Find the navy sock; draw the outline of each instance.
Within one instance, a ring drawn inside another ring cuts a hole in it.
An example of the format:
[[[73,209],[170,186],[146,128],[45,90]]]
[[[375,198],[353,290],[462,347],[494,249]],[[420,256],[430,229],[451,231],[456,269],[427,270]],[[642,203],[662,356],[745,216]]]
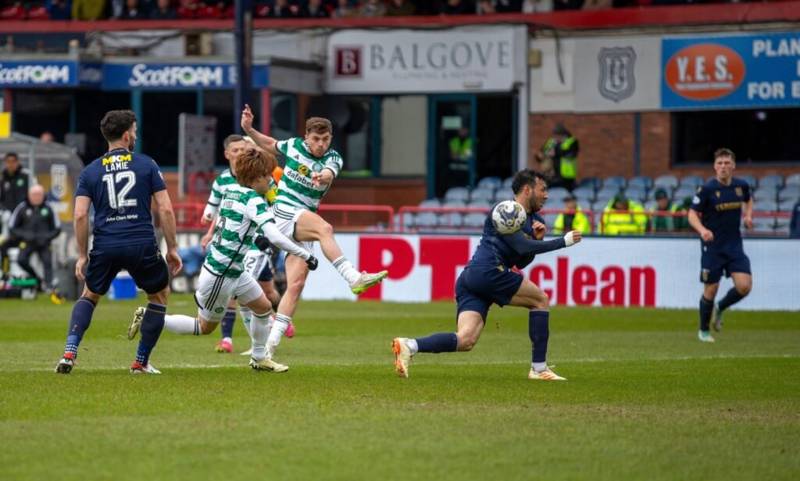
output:
[[[455,333],[438,333],[422,338],[417,338],[416,340],[419,352],[439,353],[442,352],[455,352],[457,349],[457,344],[458,340]]]
[[[713,308],[713,300],[709,300],[702,296],[699,304],[700,326],[700,330],[705,331],[709,331],[710,321],[711,316]]]
[[[224,315],[221,321],[221,338],[232,338],[236,315],[236,311],[233,309],[228,309]]]
[[[74,305],[69,323],[65,349],[65,353],[71,353],[73,357],[77,357],[78,347],[86,330],[89,328],[95,307],[95,303],[87,297],[81,297]]]
[[[546,358],[549,335],[549,311],[542,311],[534,310],[529,312],[529,335],[532,345],[532,362],[537,363],[541,363],[546,362]]]
[[[166,306],[150,302],[147,306],[140,329],[140,340],[137,351],[136,361],[143,365],[148,364],[150,355],[159,338],[164,326],[164,319],[166,312]]]
[[[732,287],[723,298],[719,302],[718,304],[720,312],[724,310],[743,299],[745,297],[738,292],[735,287]]]

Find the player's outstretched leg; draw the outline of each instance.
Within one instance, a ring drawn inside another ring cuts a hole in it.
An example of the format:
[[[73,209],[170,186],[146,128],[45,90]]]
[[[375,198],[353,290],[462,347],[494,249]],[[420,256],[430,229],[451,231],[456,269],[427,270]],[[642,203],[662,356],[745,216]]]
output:
[[[68,330],[64,353],[61,360],[58,363],[55,369],[55,373],[69,374],[74,366],[77,356],[78,348],[84,334],[89,327],[99,296],[88,291],[84,290],[83,296],[77,301],[73,307]]]
[[[272,354],[268,348],[268,339],[270,335],[270,319],[273,315],[270,304],[263,292],[260,297],[246,305],[253,313],[250,325],[253,344],[252,352],[249,364],[252,369],[262,371],[266,371],[279,373],[288,371],[289,367],[285,365],[275,362],[272,358]]]
[[[136,358],[130,368],[131,374],[162,374],[149,361],[150,356],[163,330],[165,322],[166,305],[156,301],[166,302],[166,294],[163,297],[154,299],[149,302],[142,315],[139,330],[141,334],[137,352]]]
[[[732,275],[734,285],[719,302],[714,305],[711,318],[714,330],[718,332],[722,330],[723,321],[722,314],[726,309],[744,299],[749,293],[752,287],[752,276],[746,273],[734,272]]]
[[[235,307],[229,306],[224,315],[220,323],[221,331],[221,338],[215,346],[215,351],[219,353],[233,353],[233,342],[232,338],[236,315]]]

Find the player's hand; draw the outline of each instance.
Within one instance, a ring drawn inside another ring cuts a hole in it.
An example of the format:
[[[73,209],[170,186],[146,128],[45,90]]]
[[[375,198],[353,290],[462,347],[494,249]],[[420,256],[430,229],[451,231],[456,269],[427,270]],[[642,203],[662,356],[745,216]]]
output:
[[[206,226],[204,225],[208,225],[213,219],[213,217],[209,215],[203,215],[200,220],[200,224]]]
[[[75,271],[75,276],[80,282],[84,282],[85,280],[84,270],[88,261],[88,257],[84,256],[79,256],[76,262]]]
[[[258,249],[265,252],[269,250],[271,248],[271,244],[268,238],[264,236],[257,236],[255,240],[254,239],[254,243]]]
[[[316,187],[320,186],[322,178],[322,173],[320,172],[312,172],[311,178],[312,184],[315,188]]]
[[[704,242],[712,242],[714,239],[714,234],[710,230],[706,229],[701,232],[701,237]]]
[[[745,216],[744,219],[744,224],[747,230],[754,228],[753,227],[753,220],[751,216]]]
[[[202,236],[200,240],[200,244],[204,251],[205,250],[206,250],[208,245],[210,242],[213,236],[213,230],[212,232],[208,232]]]
[[[170,272],[173,276],[178,274],[182,268],[182,262],[181,258],[178,253],[177,249],[171,249],[167,251],[166,259],[169,267]]]
[[[546,225],[543,223],[538,221],[534,221],[532,225],[534,236],[537,240],[541,240],[544,236],[547,230]]]
[[[311,255],[306,261],[306,264],[309,270],[312,271],[316,270],[318,266],[318,260],[315,256]]]
[[[247,103],[244,108],[241,115],[241,121],[240,119],[241,126],[245,133],[248,133],[252,128],[253,121],[254,117],[250,107]]]
[[[564,236],[566,247],[568,247],[580,242],[582,239],[582,235],[580,230],[574,230],[569,232]]]

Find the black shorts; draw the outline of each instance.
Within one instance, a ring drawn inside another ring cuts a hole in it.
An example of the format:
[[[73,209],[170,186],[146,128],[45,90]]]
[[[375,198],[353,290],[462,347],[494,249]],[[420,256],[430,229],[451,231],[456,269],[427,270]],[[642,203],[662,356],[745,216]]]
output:
[[[492,303],[502,306],[507,305],[518,291],[523,281],[523,276],[506,268],[501,268],[497,266],[481,266],[471,265],[466,267],[459,277],[456,283],[457,314],[466,311],[474,311],[480,313],[484,321],[486,321],[489,309]]]
[[[126,270],[134,280],[137,286],[149,294],[154,294],[164,289],[169,284],[169,274],[167,265],[156,244],[144,243],[146,244],[102,248],[94,247],[90,253],[86,276],[86,287],[94,293],[102,295],[106,294],[113,280],[121,270]]]
[[[742,273],[751,274],[751,268],[749,259],[743,250],[741,243],[726,246],[724,245],[717,246],[713,244],[705,244],[702,246],[701,263],[701,271],[700,278],[701,282],[708,284],[715,284],[720,281],[723,273],[726,277],[730,277],[731,273]]]

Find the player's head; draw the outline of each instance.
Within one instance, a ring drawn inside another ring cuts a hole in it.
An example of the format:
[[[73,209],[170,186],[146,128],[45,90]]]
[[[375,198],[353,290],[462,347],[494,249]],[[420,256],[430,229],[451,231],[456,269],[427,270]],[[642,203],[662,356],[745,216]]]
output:
[[[236,134],[231,134],[225,138],[223,142],[224,152],[224,156],[228,161],[232,172],[235,174],[235,161],[239,155],[248,145],[248,143],[243,136]]]
[[[276,160],[274,156],[262,149],[252,148],[246,148],[240,153],[235,162],[237,167],[236,176],[237,181],[240,185],[251,188],[262,194],[266,193],[269,189],[270,185],[269,180],[276,164]]]
[[[333,129],[332,124],[328,119],[320,117],[312,117],[306,120],[306,130],[304,139],[309,148],[311,154],[317,157],[323,157],[330,147]]]
[[[29,203],[34,206],[39,206],[44,202],[45,194],[44,188],[41,185],[37,184],[30,187],[27,195]]]
[[[719,148],[714,153],[714,169],[718,180],[726,182],[731,179],[735,168],[735,155],[732,150],[725,148]]]
[[[4,157],[4,165],[6,170],[10,173],[14,173],[18,169],[20,165],[19,161],[18,154],[14,152],[7,152]]]
[[[512,184],[512,190],[515,196],[515,200],[525,207],[527,212],[537,212],[543,207],[548,197],[547,186],[547,182],[544,175],[530,169],[524,169],[515,174]]]
[[[109,144],[120,143],[129,150],[133,150],[137,139],[136,130],[136,117],[134,112],[130,110],[113,110],[107,112],[102,119],[100,125],[101,133]]]

